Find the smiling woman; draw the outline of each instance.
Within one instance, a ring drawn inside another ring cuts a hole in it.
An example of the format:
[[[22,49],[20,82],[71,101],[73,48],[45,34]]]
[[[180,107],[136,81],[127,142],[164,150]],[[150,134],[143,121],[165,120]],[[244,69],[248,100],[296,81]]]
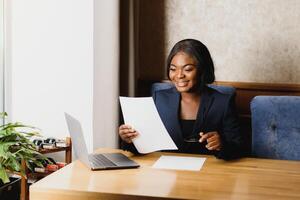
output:
[[[214,81],[215,77],[214,72],[214,65],[209,51],[205,45],[199,41],[194,39],[185,39],[175,44],[170,53],[167,59],[168,77],[175,87],[168,89],[156,91],[153,96],[154,101],[160,116],[168,132],[178,147],[178,152],[184,153],[205,154],[211,154],[216,156],[217,158],[228,159],[238,158],[244,154],[244,139],[241,134],[236,112],[234,98],[234,94],[226,94],[206,86]],[[135,147],[131,144],[133,139],[140,134],[129,125],[121,125],[119,129],[119,134],[123,141],[123,148],[135,152]]]
[[[215,80],[214,69],[214,65],[209,51],[205,45],[199,41],[192,39],[187,39],[179,42],[173,47],[167,59],[167,74],[169,74],[169,79],[171,79],[171,71],[175,63],[173,62],[184,62],[180,64],[183,66],[188,66],[192,65],[197,68],[198,89],[202,90],[207,86],[205,85],[211,83]]]

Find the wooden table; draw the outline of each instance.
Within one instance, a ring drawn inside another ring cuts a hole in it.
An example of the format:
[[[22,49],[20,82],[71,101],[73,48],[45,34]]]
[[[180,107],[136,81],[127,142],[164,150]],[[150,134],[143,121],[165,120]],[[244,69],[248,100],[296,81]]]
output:
[[[207,158],[201,170],[199,171],[187,171],[155,169],[151,167],[156,160],[162,155],[196,156],[188,154],[180,154],[162,153],[158,152],[142,156],[133,156],[132,159],[139,163],[141,167],[137,169],[107,170],[103,171],[91,171],[79,161],[75,162],[37,182],[30,187],[30,200],[92,200],[97,200],[102,199],[109,200],[120,199],[124,200],[135,199],[200,199],[208,200],[213,199],[228,199],[245,200],[251,199],[255,200],[264,199],[281,200],[296,199],[300,200],[300,162],[294,161],[287,161],[264,159],[245,158],[235,161],[224,161],[216,159],[212,156],[198,155],[198,156]],[[121,151],[102,149],[101,152],[114,151]],[[132,156],[127,151],[125,155]]]

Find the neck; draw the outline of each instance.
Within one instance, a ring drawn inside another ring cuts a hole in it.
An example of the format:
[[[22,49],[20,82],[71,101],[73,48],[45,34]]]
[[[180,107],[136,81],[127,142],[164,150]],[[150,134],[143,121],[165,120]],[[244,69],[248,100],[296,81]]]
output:
[[[193,93],[192,93],[185,92],[181,93],[181,99],[184,101],[197,101],[199,100],[201,96],[199,92],[195,92],[197,93],[193,92]]]

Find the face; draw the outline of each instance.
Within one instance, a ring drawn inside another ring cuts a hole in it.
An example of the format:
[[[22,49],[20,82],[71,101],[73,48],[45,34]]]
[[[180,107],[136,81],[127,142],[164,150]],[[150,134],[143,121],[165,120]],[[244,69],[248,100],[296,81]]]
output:
[[[198,71],[197,66],[196,68],[197,63],[195,59],[189,55],[183,52],[178,52],[173,58],[170,65],[169,70],[169,77],[172,82],[180,93],[185,92],[193,92],[196,87],[197,89],[198,82],[197,77]]]

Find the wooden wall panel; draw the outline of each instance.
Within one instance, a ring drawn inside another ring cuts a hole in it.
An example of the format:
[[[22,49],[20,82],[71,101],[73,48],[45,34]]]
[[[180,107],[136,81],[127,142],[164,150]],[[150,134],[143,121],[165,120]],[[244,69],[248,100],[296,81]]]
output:
[[[240,82],[223,82],[219,81],[214,83],[217,85],[232,86],[236,88],[237,95],[236,96],[236,104],[238,109],[239,115],[246,117],[250,117],[250,103],[253,98],[254,97],[260,95],[280,96],[284,95],[289,96],[300,96],[300,84],[280,84],[262,83]]]

